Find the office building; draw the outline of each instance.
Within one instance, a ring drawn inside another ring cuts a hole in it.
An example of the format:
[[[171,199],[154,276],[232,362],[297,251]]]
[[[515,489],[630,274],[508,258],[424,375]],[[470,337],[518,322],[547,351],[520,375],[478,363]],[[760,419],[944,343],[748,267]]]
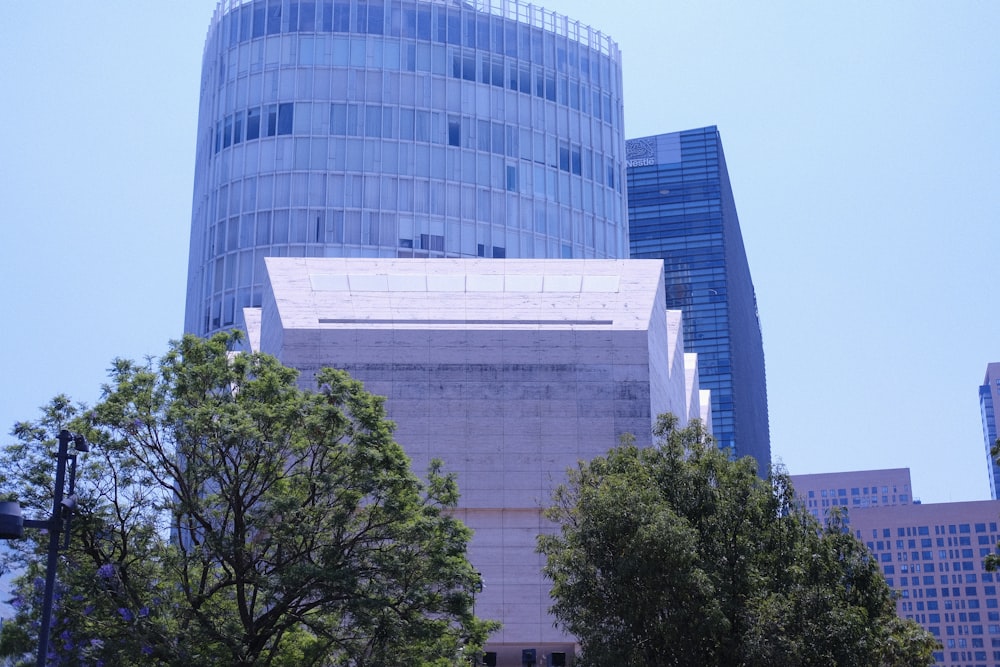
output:
[[[792,476],[794,488],[797,496],[812,515],[822,521],[833,507],[847,509],[902,505],[918,502],[912,495],[909,468],[900,468],[836,473],[805,474]]]
[[[1000,466],[998,466],[992,453],[992,449],[1000,436],[1000,423],[998,423],[998,413],[995,407],[1000,405],[1000,363],[989,363],[987,369],[983,384],[979,389],[980,404],[985,445],[985,452],[991,495],[993,499],[998,499],[998,482],[1000,482]]]
[[[764,356],[754,290],[719,134],[714,126],[694,130],[628,140],[626,144],[630,257],[663,259],[665,263],[667,308],[684,311],[684,337],[689,351],[698,353],[701,384],[712,391],[713,434],[721,447],[731,448],[736,456],[753,455],[763,476],[771,465]]]
[[[798,498],[804,502],[812,500],[837,500],[836,506],[845,509],[850,531],[866,545],[878,562],[889,586],[897,592],[897,612],[901,617],[915,620],[941,642],[943,648],[935,653],[936,664],[951,667],[1000,667],[1000,596],[997,591],[998,574],[986,571],[984,559],[995,551],[1000,535],[1000,500],[923,504],[913,499],[908,468],[809,475],[792,475],[792,481]]]
[[[186,331],[202,335],[235,325],[242,307],[261,305],[265,257],[436,257],[618,258],[628,256],[620,54],[615,42],[594,29],[521,0],[223,0],[210,22],[203,58],[185,324]]]
[[[984,558],[995,550],[1000,535],[997,522],[1000,515],[1000,500],[892,506],[850,511],[850,528],[869,548],[878,559],[889,586],[898,592],[897,611],[901,617],[915,620],[934,635],[943,645],[943,649],[935,654],[936,664],[952,667],[980,666],[1000,667],[1000,597],[997,593],[997,575],[984,569]]]
[[[577,463],[606,453],[624,433],[632,433],[638,446],[651,445],[653,420],[662,411],[709,420],[706,392],[699,389],[695,355],[685,354],[680,312],[666,310],[661,262],[634,260],[467,260],[267,258],[262,308],[243,311],[251,349],[267,352],[301,371],[301,383],[308,388],[318,367],[345,368],[371,391],[385,396],[388,414],[397,424],[396,437],[412,459],[415,472],[425,471],[431,458],[443,459],[445,470],[456,473],[461,494],[457,515],[474,530],[469,559],[483,575],[484,589],[476,598],[477,615],[502,621],[504,627],[490,639],[486,650],[497,653],[498,665],[521,665],[522,650],[535,650],[538,657],[574,653],[574,638],[553,627],[548,584],[541,572],[543,557],[535,552],[536,536],[554,528],[541,516],[552,490]]]

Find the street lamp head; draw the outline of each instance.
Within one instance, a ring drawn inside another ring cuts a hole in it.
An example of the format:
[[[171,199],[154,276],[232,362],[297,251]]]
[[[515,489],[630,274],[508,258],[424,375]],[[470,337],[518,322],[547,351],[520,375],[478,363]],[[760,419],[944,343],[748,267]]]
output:
[[[21,514],[21,509],[18,502],[14,501],[5,501],[0,503],[0,539],[19,539],[23,538],[23,518]]]
[[[79,452],[89,452],[89,446],[86,440],[83,435],[77,434],[73,434],[72,437],[74,445],[75,450]]]
[[[64,514],[72,514],[76,509],[78,505],[78,496],[74,493],[63,498],[61,505]]]

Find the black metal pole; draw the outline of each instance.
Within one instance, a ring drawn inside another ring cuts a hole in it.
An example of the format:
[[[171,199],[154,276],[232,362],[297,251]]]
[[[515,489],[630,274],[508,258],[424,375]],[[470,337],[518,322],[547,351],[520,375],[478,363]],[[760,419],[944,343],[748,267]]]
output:
[[[43,601],[38,653],[36,667],[45,667],[51,622],[59,547],[62,524],[62,508],[68,447],[72,437],[71,433],[65,429],[60,431],[58,438],[59,447],[57,455],[57,463],[52,514],[48,525],[49,541],[45,588]]]

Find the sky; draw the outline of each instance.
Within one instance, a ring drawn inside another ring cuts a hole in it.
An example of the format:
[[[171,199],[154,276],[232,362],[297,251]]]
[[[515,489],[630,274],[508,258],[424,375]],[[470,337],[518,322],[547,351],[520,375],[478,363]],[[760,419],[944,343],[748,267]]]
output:
[[[1000,2],[829,2],[684,0],[548,0],[543,6],[596,27],[617,41],[623,53],[626,135],[636,137],[714,125],[720,130],[758,300],[764,336],[773,458],[794,474],[895,467],[910,467],[915,495],[925,503],[987,499],[989,490],[977,390],[989,361],[1000,361],[1000,312],[990,270],[1000,245]],[[4,135],[0,150],[0,292],[4,325],[0,334],[0,436],[59,393],[93,404],[113,358],[159,355],[182,331],[201,57],[214,0],[7,2],[0,28],[0,128]]]

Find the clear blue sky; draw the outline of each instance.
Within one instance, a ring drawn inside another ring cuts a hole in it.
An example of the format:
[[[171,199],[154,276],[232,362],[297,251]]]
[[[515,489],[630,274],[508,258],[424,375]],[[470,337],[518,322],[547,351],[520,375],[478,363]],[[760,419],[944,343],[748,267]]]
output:
[[[988,490],[977,390],[989,361],[1000,361],[1000,316],[992,271],[1000,246],[1000,2],[772,2],[551,0],[543,5],[599,28],[617,40],[624,53],[627,136],[642,136],[716,124],[721,131],[758,298],[765,340],[773,453],[793,474],[884,467],[911,467],[916,495],[926,502],[987,498]],[[4,433],[59,391],[93,403],[112,357],[158,355],[182,327],[201,55],[213,0],[6,2],[0,30],[0,127],[3,133],[0,172],[2,307],[0,422]]]

